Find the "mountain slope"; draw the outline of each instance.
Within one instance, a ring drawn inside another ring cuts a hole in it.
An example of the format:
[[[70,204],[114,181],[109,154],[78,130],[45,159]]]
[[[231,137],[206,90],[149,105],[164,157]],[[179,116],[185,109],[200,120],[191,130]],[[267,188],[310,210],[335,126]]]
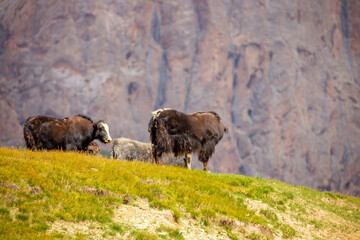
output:
[[[132,0],[110,1],[80,0],[75,1],[21,0],[1,0],[0,5],[0,121],[0,146],[15,146],[23,144],[23,124],[29,116],[42,114],[60,118],[77,114],[89,115],[93,120],[103,119],[108,122],[112,137],[126,137],[142,141],[149,141],[147,126],[153,110],[164,107],[171,107],[188,113],[207,110],[217,111],[230,131],[220,143],[209,165],[211,172],[232,173],[276,179],[290,184],[360,196],[360,68],[360,0],[311,1],[295,0],[290,1],[204,0],[166,1]]]
[[[77,238],[172,239],[257,239],[279,239],[283,238],[306,239],[360,239],[360,199],[327,192],[321,192],[302,187],[295,187],[277,181],[227,174],[214,174],[196,170],[188,170],[176,167],[160,166],[138,162],[118,161],[70,152],[33,152],[20,149],[0,148],[0,235],[2,239],[47,238]]]

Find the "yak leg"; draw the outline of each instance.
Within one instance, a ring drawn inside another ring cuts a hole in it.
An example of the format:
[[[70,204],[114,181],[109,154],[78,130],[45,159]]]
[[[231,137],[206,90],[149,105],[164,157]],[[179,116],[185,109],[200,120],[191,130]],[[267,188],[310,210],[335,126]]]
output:
[[[152,164],[156,163],[156,150],[154,145],[152,143],[151,148],[151,150]]]
[[[152,162],[153,164],[156,163],[156,158],[154,154],[152,154]]]
[[[205,154],[201,154],[200,152],[199,156],[199,160],[203,163],[203,170],[209,172],[210,172],[208,168],[208,164],[209,156],[208,158]]]
[[[152,161],[153,165],[154,163],[162,165],[163,164],[162,157],[162,152],[158,152],[156,149],[156,148],[152,143]]]
[[[186,168],[191,169],[191,154],[189,153],[185,153],[185,158],[184,159]]]
[[[209,172],[211,171],[208,169],[208,161],[204,162],[203,163],[203,167],[204,165],[203,170]]]
[[[158,151],[155,155],[155,163],[161,165],[163,164],[162,157],[162,153],[158,153]]]

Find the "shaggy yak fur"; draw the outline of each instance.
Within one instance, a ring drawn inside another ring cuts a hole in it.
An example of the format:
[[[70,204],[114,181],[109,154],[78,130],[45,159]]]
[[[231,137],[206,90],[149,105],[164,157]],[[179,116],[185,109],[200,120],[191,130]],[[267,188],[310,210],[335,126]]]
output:
[[[101,149],[99,145],[95,142],[91,142],[85,149],[85,153],[92,154],[96,156],[99,156],[101,152]]]
[[[224,132],[228,132],[228,129],[220,122],[221,118],[217,113],[211,111],[205,112],[196,112],[192,114],[188,114],[171,109],[160,109],[152,112],[152,117],[149,122],[148,129],[150,133],[150,138],[152,145],[152,153],[153,161],[158,164],[162,164],[162,154],[165,153],[172,152],[175,156],[184,155],[186,159],[187,154],[194,152],[198,154],[198,158],[203,164],[203,169],[208,172],[208,161],[214,152],[216,144],[222,139]]]
[[[110,157],[114,159],[127,160],[133,161],[134,160],[138,160],[146,162],[152,162],[152,150],[151,143],[146,143],[122,137],[123,138],[117,138],[113,140],[110,152]],[[164,154],[163,157],[163,161],[165,164],[185,167],[191,169],[191,156],[187,158],[179,157],[174,157],[173,154]]]
[[[88,117],[80,115],[72,116],[62,119],[58,119],[46,116],[41,116],[29,117],[24,124],[24,136],[27,148],[33,150],[42,149],[53,150],[51,149],[74,150],[84,151],[93,140],[97,139],[104,143],[110,143],[112,139],[111,139],[108,126],[105,122],[101,120],[95,123]]]

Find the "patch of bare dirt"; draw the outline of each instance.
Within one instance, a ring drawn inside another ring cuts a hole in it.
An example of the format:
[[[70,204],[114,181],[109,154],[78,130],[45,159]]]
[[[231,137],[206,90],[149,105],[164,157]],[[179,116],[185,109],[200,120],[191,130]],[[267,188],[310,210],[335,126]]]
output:
[[[79,187],[79,191],[80,189],[81,191],[86,193],[95,195],[100,196],[106,197],[109,196],[115,196],[115,194],[110,191],[105,190],[101,189],[98,189],[94,187],[89,187],[85,186],[83,187]]]
[[[260,201],[248,199],[245,202],[249,209],[255,211],[257,215],[261,215],[260,210],[271,210],[278,218],[280,223],[289,225],[296,230],[296,237],[291,239],[311,239],[315,238],[324,239],[360,239],[360,228],[358,231],[355,225],[350,222],[348,222],[335,214],[315,206],[308,206],[306,215],[299,214],[299,212],[293,212],[289,210],[283,212],[271,207]],[[282,234],[280,230],[275,233],[274,239],[282,239]],[[349,234],[343,234],[345,233],[339,229],[344,228],[348,229]],[[321,225],[317,227],[316,222]],[[344,204],[337,201],[337,204]],[[302,217],[303,221],[300,220]]]
[[[2,187],[17,191],[21,190],[21,187],[19,185],[9,182],[0,181],[0,186],[2,186]]]
[[[10,182],[8,182],[0,181],[0,186],[2,186],[2,187],[16,191],[20,191],[22,189],[21,186],[18,185],[14,183]],[[39,194],[43,192],[41,188],[37,186],[30,186],[26,183],[24,181],[25,188],[29,193],[35,195]]]
[[[130,232],[133,230],[143,230],[155,234],[167,234],[161,230],[165,227],[181,232],[184,239],[215,240],[222,239],[226,240],[230,239],[227,233],[222,226],[227,225],[231,227],[234,234],[245,239],[244,237],[253,233],[260,234],[263,236],[269,236],[269,239],[273,239],[272,234],[268,229],[256,224],[245,223],[225,218],[219,221],[218,225],[204,226],[197,220],[190,218],[182,217],[179,222],[176,222],[171,210],[161,210],[150,207],[148,201],[143,199],[138,199],[135,201],[130,201],[129,205],[124,204],[117,207],[114,211],[113,223],[127,226],[129,230],[123,235],[118,234],[109,236],[110,235],[105,233],[110,231],[108,226],[103,226],[97,223],[92,223],[88,221],[78,223],[59,221],[52,223],[52,227],[49,231],[49,233],[60,233],[69,236],[74,237],[78,234],[82,234],[97,239],[109,238],[122,239],[131,239]]]
[[[34,195],[41,194],[43,192],[40,187],[35,186],[33,187],[28,187],[28,191],[32,194]]]
[[[97,223],[86,221],[78,223],[62,221],[56,221],[51,224],[51,229],[47,231],[49,232],[47,233],[53,233],[62,234],[66,236],[75,237],[79,234],[90,236],[95,239],[104,239],[104,233],[106,232],[105,228],[100,225]],[[117,237],[116,234],[114,237]],[[118,237],[120,237],[119,233]]]
[[[52,224],[52,229],[48,232],[55,232],[74,237],[78,234],[82,234],[97,239],[109,238],[122,239],[131,239],[130,233],[134,230],[144,230],[150,233],[157,234],[167,234],[161,231],[164,227],[179,231],[185,239],[230,239],[226,231],[222,226],[229,226],[234,234],[240,239],[244,239],[252,234],[260,236],[267,239],[283,239],[283,234],[281,230],[269,228],[253,223],[246,223],[225,217],[219,220],[217,225],[204,226],[197,220],[187,217],[182,217],[178,223],[170,210],[161,210],[150,207],[148,201],[143,199],[130,200],[128,204],[123,204],[114,209],[113,223],[126,226],[126,233],[122,235],[113,232],[112,235],[106,234],[111,231],[109,226],[104,226],[97,223],[86,222],[76,223],[71,223],[63,221],[58,221]],[[293,212],[290,210],[282,211],[275,209],[260,201],[247,199],[246,204],[250,210],[254,210],[256,214],[261,215],[260,210],[269,210],[276,214],[279,223],[288,225],[295,229],[297,235],[291,239],[311,239],[315,238],[324,239],[360,239],[360,231],[356,230],[356,226],[351,224],[335,214],[323,210],[314,206],[309,206],[304,216],[300,216],[298,212]],[[348,228],[350,234],[346,235],[337,228]],[[313,220],[325,225],[327,227],[322,228],[311,222]],[[328,224],[335,227],[329,229]]]
[[[312,208],[309,214],[309,219],[313,220],[320,223],[328,228],[322,230],[322,237],[330,239],[360,239],[360,231],[359,226],[355,224],[350,221],[346,221],[341,217],[334,213],[327,211],[322,210],[324,209],[318,208]],[[350,234],[344,235],[344,230],[346,232]],[[315,232],[319,229],[317,228],[313,230]],[[320,229],[322,228],[320,225]]]
[[[130,205],[122,205],[114,211],[115,215],[113,219],[114,222],[121,223],[135,228],[141,230],[146,230],[150,232],[156,233],[158,228],[160,228],[163,226],[168,227],[172,229],[180,231],[185,239],[229,239],[225,231],[219,227],[217,228],[208,228],[203,226],[194,220],[190,219],[181,219],[180,223],[176,222],[172,213],[170,210],[160,210],[149,207],[148,201],[140,199],[134,203]]]

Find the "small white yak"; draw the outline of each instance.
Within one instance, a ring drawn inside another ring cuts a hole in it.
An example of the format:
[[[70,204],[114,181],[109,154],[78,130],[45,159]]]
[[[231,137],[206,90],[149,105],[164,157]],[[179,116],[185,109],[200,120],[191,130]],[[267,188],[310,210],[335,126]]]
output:
[[[117,138],[113,140],[110,152],[110,156],[112,159],[127,160],[133,161],[136,160],[152,163],[152,147],[150,142],[146,143],[126,138],[120,137],[122,138]],[[186,168],[191,169],[191,155],[185,156],[187,157],[181,156],[176,157],[170,153],[168,154],[164,154],[163,163],[169,165],[181,166]]]

